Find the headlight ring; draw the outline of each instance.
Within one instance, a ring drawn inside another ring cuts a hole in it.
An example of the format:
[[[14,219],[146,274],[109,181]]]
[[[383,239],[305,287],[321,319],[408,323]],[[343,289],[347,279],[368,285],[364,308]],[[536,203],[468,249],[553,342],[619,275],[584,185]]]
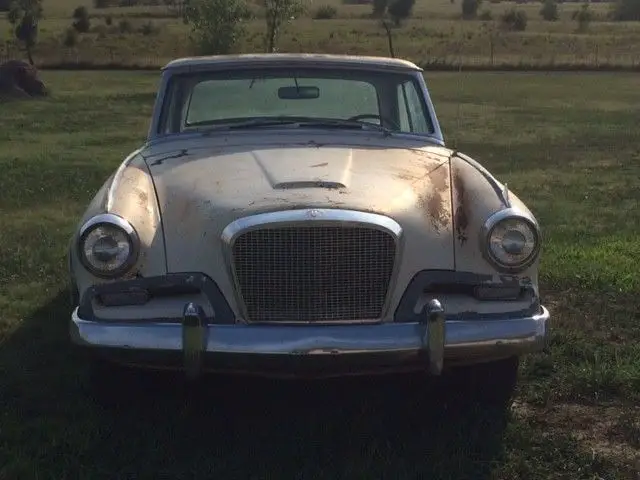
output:
[[[480,239],[482,252],[486,259],[500,271],[515,273],[523,270],[532,264],[537,259],[541,245],[541,234],[537,223],[532,216],[517,209],[508,208],[492,214],[485,223],[482,229]]]
[[[138,259],[139,249],[139,239],[136,231],[130,223],[118,215],[108,213],[95,216],[88,220],[81,228],[79,232],[77,245],[79,258],[83,266],[92,274],[101,278],[114,278],[122,275],[131,269]]]

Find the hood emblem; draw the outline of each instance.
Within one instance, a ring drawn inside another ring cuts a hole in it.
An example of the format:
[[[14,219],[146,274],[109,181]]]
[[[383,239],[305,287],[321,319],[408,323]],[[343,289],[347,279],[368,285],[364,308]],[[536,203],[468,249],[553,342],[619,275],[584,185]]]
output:
[[[321,213],[319,210],[315,209],[312,209],[307,211],[307,216],[312,217],[310,218],[315,218],[321,215]]]

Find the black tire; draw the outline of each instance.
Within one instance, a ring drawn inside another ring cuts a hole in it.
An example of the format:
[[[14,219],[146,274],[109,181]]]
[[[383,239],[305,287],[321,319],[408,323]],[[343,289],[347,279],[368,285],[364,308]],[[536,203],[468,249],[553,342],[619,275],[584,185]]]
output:
[[[131,387],[135,385],[134,377],[135,373],[133,369],[107,360],[99,356],[86,354],[85,357],[87,365],[85,380],[86,394],[96,402],[108,406],[118,406],[122,404],[126,404],[128,394],[130,393]]]
[[[489,408],[508,409],[512,403],[518,379],[519,358],[515,356],[505,359],[456,368],[449,372],[449,381],[451,388],[450,394],[457,400],[467,405],[471,404],[483,408]]]

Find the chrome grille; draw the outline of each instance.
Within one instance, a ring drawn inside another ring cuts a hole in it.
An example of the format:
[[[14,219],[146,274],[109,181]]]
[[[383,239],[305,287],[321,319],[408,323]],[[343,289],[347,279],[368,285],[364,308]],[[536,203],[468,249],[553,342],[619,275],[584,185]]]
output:
[[[244,303],[248,321],[295,322],[370,320],[380,318],[391,279],[395,256],[395,239],[392,234],[377,229],[359,226],[323,226],[291,226],[251,230],[239,236],[233,244],[233,261],[241,298]]]

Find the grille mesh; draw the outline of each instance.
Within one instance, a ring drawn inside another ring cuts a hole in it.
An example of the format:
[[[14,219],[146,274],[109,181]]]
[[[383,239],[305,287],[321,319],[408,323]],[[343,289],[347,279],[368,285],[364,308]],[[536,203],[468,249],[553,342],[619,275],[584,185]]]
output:
[[[392,234],[370,228],[354,226],[290,226],[249,231],[237,238],[233,246],[234,266],[242,298],[247,309],[248,321],[295,322],[367,320],[380,318],[391,277],[395,255],[395,243]]]

